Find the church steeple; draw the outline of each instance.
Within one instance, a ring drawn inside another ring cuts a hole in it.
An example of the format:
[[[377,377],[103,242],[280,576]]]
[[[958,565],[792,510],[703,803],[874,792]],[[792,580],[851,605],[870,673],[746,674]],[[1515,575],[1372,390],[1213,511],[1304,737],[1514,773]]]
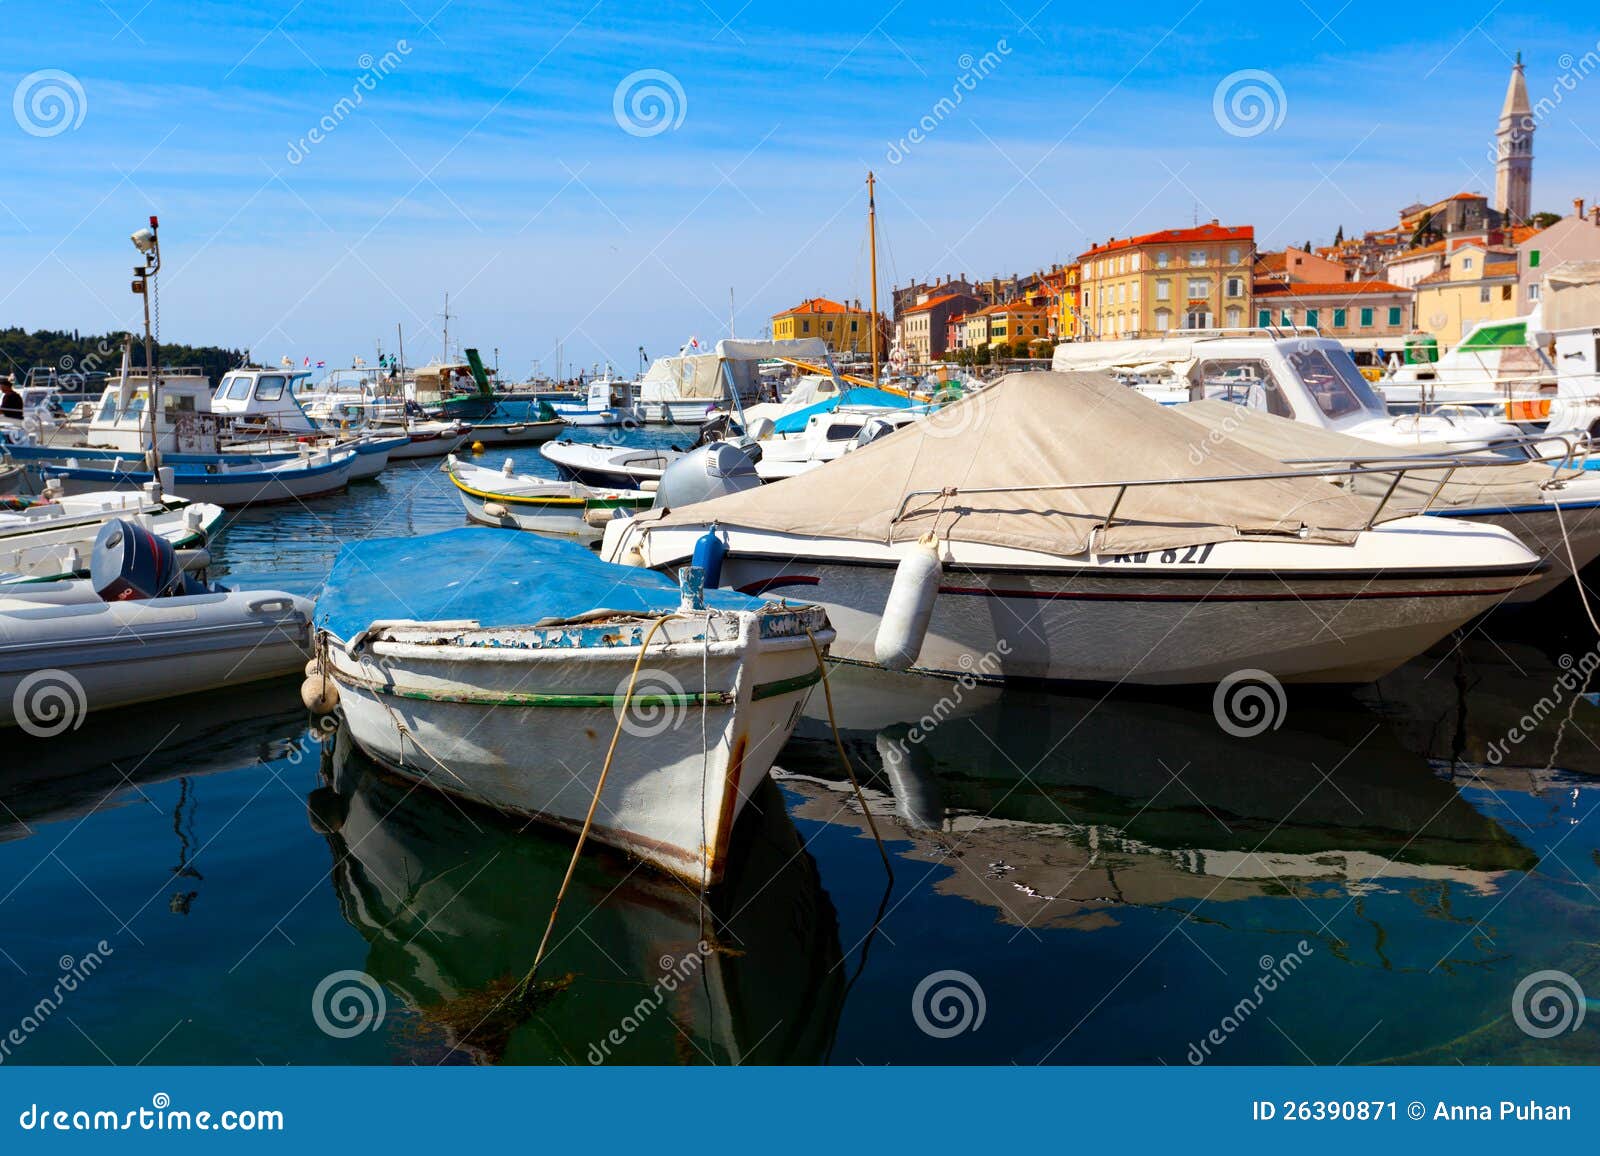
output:
[[[1531,213],[1532,146],[1535,122],[1528,96],[1520,51],[1513,66],[1501,112],[1497,134],[1497,154],[1495,207],[1509,223],[1524,223]]]

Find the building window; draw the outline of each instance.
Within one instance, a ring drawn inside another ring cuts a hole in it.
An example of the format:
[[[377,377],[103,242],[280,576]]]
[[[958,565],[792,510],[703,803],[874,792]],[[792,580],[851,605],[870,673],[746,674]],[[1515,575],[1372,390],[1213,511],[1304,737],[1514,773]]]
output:
[[[1191,330],[1203,330],[1212,328],[1210,311],[1202,309],[1188,311],[1185,316],[1185,328]]]
[[[1333,328],[1340,329],[1347,327],[1347,310],[1342,308],[1336,308],[1333,312]]]
[[[1243,283],[1241,278],[1233,277],[1227,279],[1226,284],[1226,295],[1229,297],[1239,297],[1243,295]]]
[[[1226,326],[1231,329],[1241,328],[1243,321],[1243,311],[1241,307],[1237,306],[1229,306],[1226,312]]]
[[[1512,286],[1506,285],[1501,287],[1501,300],[1506,301],[1512,300]]]
[[[1166,269],[1169,264],[1169,254],[1164,251],[1156,253],[1156,264],[1158,268]]]
[[[1319,310],[1309,308],[1305,310],[1305,323],[1308,327],[1315,328],[1319,328]]]
[[[1210,291],[1210,283],[1208,278],[1189,278],[1188,283],[1188,298],[1192,300],[1202,298],[1209,297]]]
[[[1157,309],[1154,314],[1154,318],[1155,326],[1158,332],[1166,332],[1171,330],[1171,312],[1166,309]]]
[[[1489,303],[1491,300],[1491,290],[1489,286],[1481,286],[1479,298],[1480,303]]]
[[[809,320],[801,320],[801,333],[810,333],[809,325],[810,325]]]
[[[1528,259],[1528,268],[1539,268],[1541,259],[1541,251],[1537,249],[1529,250]]]
[[[1528,298],[1530,302],[1537,302],[1540,298],[1540,285],[1536,283],[1528,285]]]
[[[1204,266],[1206,262],[1206,254],[1204,250],[1191,250],[1188,255],[1188,264],[1192,267]]]
[[[1280,324],[1284,327],[1293,327],[1293,318],[1292,309],[1285,308],[1280,311]]]
[[[855,334],[858,330],[858,321],[853,319],[850,323],[850,331]]]
[[[1388,325],[1391,327],[1399,327],[1402,323],[1402,312],[1401,307],[1393,306],[1388,309]]]
[[[1470,255],[1462,259],[1461,267],[1464,271],[1473,269],[1473,259]]]
[[[1268,309],[1259,309],[1258,314],[1257,323],[1259,328],[1267,328],[1271,326],[1271,311]]]
[[[1228,263],[1231,265],[1238,265],[1240,262],[1240,250],[1237,248],[1230,248],[1228,256]]]
[[[1360,327],[1372,327],[1374,318],[1374,310],[1371,308],[1362,308],[1360,311]]]
[[[1138,271],[1141,266],[1141,253],[1135,252],[1130,255],[1130,267],[1132,271]]]

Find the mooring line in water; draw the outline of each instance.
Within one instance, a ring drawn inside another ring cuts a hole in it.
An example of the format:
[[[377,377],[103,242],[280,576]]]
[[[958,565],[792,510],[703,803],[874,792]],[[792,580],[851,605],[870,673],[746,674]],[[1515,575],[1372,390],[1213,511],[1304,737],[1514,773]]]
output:
[[[573,877],[601,797],[628,714],[627,705],[618,714],[617,723],[582,827],[531,967],[515,991],[524,995],[534,982],[537,970],[545,954],[556,923],[560,907]],[[630,702],[651,639],[665,622],[678,620],[681,616],[669,614],[656,619],[644,637],[630,677],[625,699]]]
[[[1557,514],[1558,522],[1568,559],[1570,572],[1586,615],[1597,636],[1600,637],[1600,625],[1590,606],[1586,591],[1582,582],[1570,542],[1570,537],[1566,528],[1560,501],[1553,502]]]
[[[891,884],[894,878],[892,867],[887,851],[854,772],[852,764],[844,747],[836,722],[824,657],[809,625],[806,632],[818,664],[830,726],[838,755],[850,781],[856,798],[862,809],[872,834],[876,842]]]

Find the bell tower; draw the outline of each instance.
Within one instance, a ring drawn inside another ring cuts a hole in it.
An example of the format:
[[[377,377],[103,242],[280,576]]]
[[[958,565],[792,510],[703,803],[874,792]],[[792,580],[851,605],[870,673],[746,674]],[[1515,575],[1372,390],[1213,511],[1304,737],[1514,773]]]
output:
[[[1501,113],[1497,133],[1495,208],[1509,224],[1525,223],[1531,212],[1531,182],[1533,155],[1532,149],[1535,124],[1526,88],[1523,63],[1519,52],[1512,70]]]

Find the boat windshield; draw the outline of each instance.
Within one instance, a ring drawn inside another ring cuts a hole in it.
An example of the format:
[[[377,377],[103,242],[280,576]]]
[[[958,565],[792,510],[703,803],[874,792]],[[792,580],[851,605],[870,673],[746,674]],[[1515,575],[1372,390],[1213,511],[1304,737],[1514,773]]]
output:
[[[225,378],[218,390],[218,396],[228,400],[244,401],[248,398],[251,379],[249,375],[241,374],[235,374]]]
[[[285,386],[285,379],[279,375],[263,375],[259,380],[255,393],[256,401],[276,401],[282,398]]]
[[[1290,352],[1287,357],[1290,366],[1304,384],[1311,398],[1325,416],[1335,420],[1357,414],[1387,416],[1387,411],[1360,373],[1348,353],[1341,350],[1338,356],[1331,357],[1325,349],[1315,346]]]

